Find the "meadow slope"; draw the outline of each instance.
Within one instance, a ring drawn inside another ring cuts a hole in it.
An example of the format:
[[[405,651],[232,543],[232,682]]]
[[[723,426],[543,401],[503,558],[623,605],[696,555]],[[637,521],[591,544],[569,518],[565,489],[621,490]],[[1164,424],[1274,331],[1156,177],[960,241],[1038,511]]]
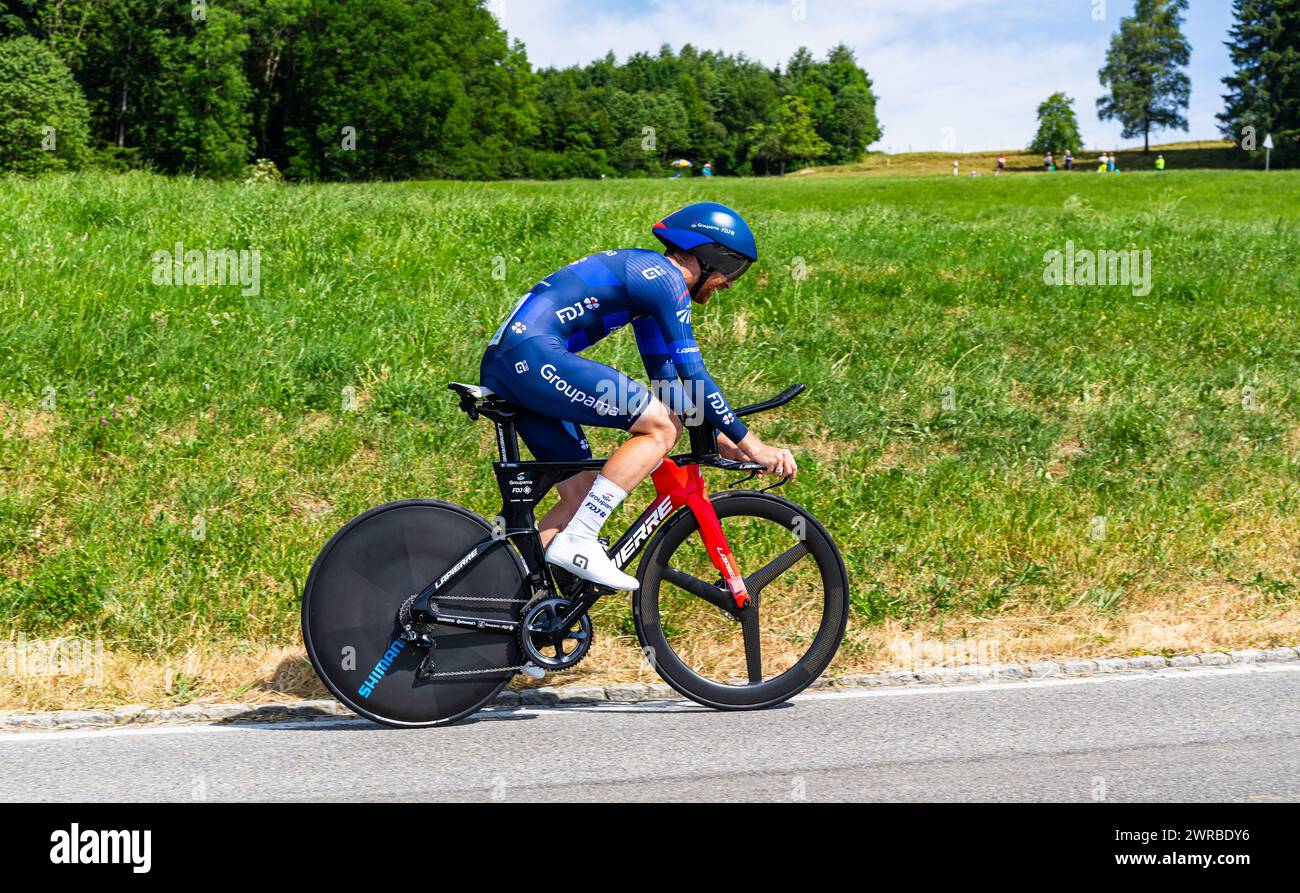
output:
[[[899,641],[993,643],[1001,660],[1293,643],[1300,640],[1300,324],[1300,172],[1173,171],[1160,175],[899,179],[829,177],[753,180],[466,184],[432,183],[254,187],[133,174],[0,180],[0,637],[102,637],[108,662],[103,679],[0,675],[0,707],[42,707],[319,693],[298,643],[298,595],[314,554],[337,526],[371,505],[408,496],[454,499],[489,517],[497,513],[488,425],[469,425],[444,386],[474,377],[483,345],[514,301],[544,274],[600,248],[653,245],[648,225],[685,201],[710,198],[737,206],[755,223],[764,258],[747,280],[695,315],[705,360],[735,404],[766,397],[799,380],[811,386],[807,396],[754,426],[764,438],[796,449],[801,480],[783,492],[818,513],[842,545],[853,584],[850,633],[831,673],[880,668],[897,659]],[[152,255],[181,243],[188,249],[258,249],[261,289],[154,285]],[[1151,251],[1152,287],[1046,285],[1044,254],[1067,247]],[[597,609],[597,649],[571,677],[651,678],[639,661],[625,600],[609,599]],[[632,338],[617,335],[589,355],[640,373]],[[598,452],[616,441],[608,432],[589,432]]]

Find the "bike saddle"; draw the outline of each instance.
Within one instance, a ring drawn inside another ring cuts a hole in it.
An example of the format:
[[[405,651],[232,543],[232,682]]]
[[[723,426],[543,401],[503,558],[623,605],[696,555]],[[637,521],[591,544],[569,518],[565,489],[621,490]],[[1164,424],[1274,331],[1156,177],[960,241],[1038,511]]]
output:
[[[473,420],[477,420],[480,414],[494,421],[505,421],[515,417],[519,407],[501,398],[490,389],[484,386],[453,382],[448,385],[449,389],[460,396],[460,408]]]

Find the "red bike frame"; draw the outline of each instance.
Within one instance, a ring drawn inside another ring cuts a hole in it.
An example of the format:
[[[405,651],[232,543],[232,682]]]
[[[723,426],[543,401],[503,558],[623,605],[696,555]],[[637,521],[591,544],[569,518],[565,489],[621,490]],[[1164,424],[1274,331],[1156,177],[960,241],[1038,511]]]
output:
[[[705,481],[698,465],[679,466],[668,457],[652,473],[653,483],[660,498],[647,512],[653,511],[656,518],[665,518],[679,507],[685,507],[694,514],[711,561],[725,581],[738,609],[748,608],[750,600],[741,574],[712,503],[709,498]]]

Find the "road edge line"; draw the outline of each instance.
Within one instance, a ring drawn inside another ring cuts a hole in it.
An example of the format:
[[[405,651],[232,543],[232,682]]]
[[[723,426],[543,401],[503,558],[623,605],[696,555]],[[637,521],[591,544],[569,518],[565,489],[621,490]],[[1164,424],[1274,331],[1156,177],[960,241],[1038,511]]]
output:
[[[1147,674],[1166,669],[1237,668],[1254,664],[1283,664],[1300,660],[1300,645],[1265,649],[1246,649],[1165,657],[1154,655],[1125,658],[1076,659],[1012,664],[969,665],[954,667],[929,667],[878,674],[857,674],[816,680],[807,691],[895,688],[921,685],[962,686],[1042,679]],[[147,724],[211,722],[276,722],[294,719],[355,716],[352,712],[332,698],[263,704],[194,704],[171,708],[152,708],[141,705],[130,705],[109,710],[75,710],[40,712],[0,712],[0,733],[29,730],[49,731],[69,729],[118,728]],[[648,701],[682,700],[681,696],[665,683],[620,683],[604,685],[545,686],[514,691],[504,690],[489,708],[582,705],[603,703],[626,704]]]

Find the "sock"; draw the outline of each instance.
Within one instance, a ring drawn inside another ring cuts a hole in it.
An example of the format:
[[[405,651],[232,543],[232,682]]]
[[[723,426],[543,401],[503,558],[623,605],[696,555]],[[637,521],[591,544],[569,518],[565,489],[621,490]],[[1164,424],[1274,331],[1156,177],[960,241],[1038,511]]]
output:
[[[626,497],[628,493],[599,474],[592,488],[574,517],[564,529],[564,532],[591,539],[597,538],[604,523],[612,513]]]

